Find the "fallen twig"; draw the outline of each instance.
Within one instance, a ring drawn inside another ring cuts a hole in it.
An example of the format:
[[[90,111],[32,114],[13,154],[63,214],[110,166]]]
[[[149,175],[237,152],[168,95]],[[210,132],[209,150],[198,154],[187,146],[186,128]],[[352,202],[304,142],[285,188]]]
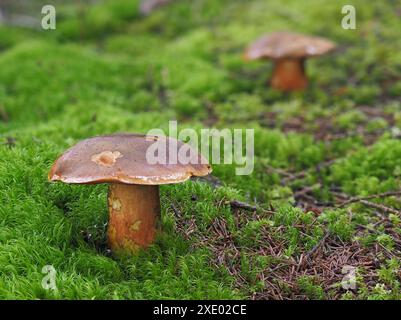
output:
[[[245,210],[254,212],[258,210],[260,210],[266,213],[274,214],[276,212],[269,210],[267,210],[257,205],[252,205],[241,201],[235,200],[230,200],[232,201],[228,201],[225,203],[229,203],[232,208],[237,208]]]
[[[171,207],[173,211],[177,217],[182,217],[182,213],[181,212],[174,204],[175,203],[171,203]]]
[[[338,205],[338,207],[342,207],[351,203],[352,203],[364,200],[375,199],[388,197],[393,196],[401,196],[401,190],[396,190],[398,191],[393,191],[377,194],[360,197],[352,197],[349,199]]]
[[[281,169],[275,169],[277,173],[279,173],[286,176],[281,180],[281,185],[285,185],[293,181],[304,178],[309,173],[313,171],[319,171],[325,168],[329,167],[337,161],[339,159],[330,159],[318,164],[315,166],[303,170],[295,173],[288,172]],[[284,175],[283,172],[287,172]]]
[[[360,203],[364,204],[364,205],[372,208],[377,209],[383,212],[388,214],[391,213],[401,216],[401,212],[397,210],[390,207],[387,207],[381,204],[379,204],[365,200],[360,200]]]
[[[231,207],[238,208],[250,211],[257,211],[257,206],[251,205],[247,203],[236,200],[231,200],[233,201],[229,201],[229,205],[230,203]]]
[[[308,259],[314,256],[317,251],[321,248],[327,239],[330,235],[330,231],[327,231],[323,237],[310,251],[306,253],[305,257]]]
[[[376,209],[382,212],[387,214],[392,213],[401,216],[401,211],[395,209],[390,207],[385,206],[381,204],[376,203],[366,200],[366,199],[381,198],[377,196],[379,196],[383,197],[392,195],[390,192],[376,195],[373,195],[365,197],[352,197],[346,194],[339,192],[332,191],[334,195],[345,200],[346,201],[336,206],[338,207],[342,207],[348,204],[358,202],[368,207]],[[399,194],[398,192],[397,195]]]

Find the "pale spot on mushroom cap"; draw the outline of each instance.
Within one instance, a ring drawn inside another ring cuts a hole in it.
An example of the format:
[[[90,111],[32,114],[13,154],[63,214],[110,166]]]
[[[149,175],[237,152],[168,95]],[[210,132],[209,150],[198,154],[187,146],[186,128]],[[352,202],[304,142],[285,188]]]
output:
[[[124,156],[118,151],[104,151],[100,153],[92,155],[91,160],[92,161],[101,166],[110,167],[111,167],[116,163],[117,159],[121,158]]]

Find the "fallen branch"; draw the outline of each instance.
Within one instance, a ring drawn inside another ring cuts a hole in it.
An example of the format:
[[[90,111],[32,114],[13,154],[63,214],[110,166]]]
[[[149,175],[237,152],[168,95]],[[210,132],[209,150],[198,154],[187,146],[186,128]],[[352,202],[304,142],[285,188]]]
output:
[[[267,165],[267,169],[269,173],[275,173],[279,174],[288,178],[293,178],[294,176],[294,174],[285,170],[280,168],[276,168],[270,165]]]
[[[305,255],[306,259],[308,259],[314,256],[318,250],[319,249],[323,246],[325,242],[330,235],[330,231],[327,231],[321,240]]]
[[[364,205],[381,211],[388,214],[391,213],[401,216],[401,212],[397,210],[390,207],[387,207],[383,205],[375,203],[365,200],[360,200],[360,203],[364,204]]]
[[[393,191],[377,194],[367,196],[359,197],[352,197],[349,199],[338,205],[338,207],[342,207],[351,203],[358,202],[364,200],[376,199],[380,198],[384,198],[392,196],[401,196],[401,190],[396,190],[398,191]]]
[[[208,184],[214,189],[218,188],[222,186],[222,182],[216,177],[210,174],[209,175],[201,177],[191,177],[192,182],[193,181],[197,181],[202,182]]]
[[[363,137],[372,136],[377,136],[384,133],[388,131],[388,129],[382,129],[374,131],[368,131],[362,128],[357,128],[359,129],[347,132],[343,132],[331,133],[324,137],[325,142],[326,141],[333,141],[338,140],[355,137],[359,136]]]
[[[303,170],[295,173],[293,173],[286,171],[285,177],[281,180],[281,185],[285,185],[293,181],[304,178],[308,175],[307,174],[313,171],[318,171],[318,172],[324,168],[330,167],[331,165],[335,163],[338,159],[331,159],[326,161],[325,161],[316,165],[316,166],[309,168]],[[283,172],[284,170],[280,169],[276,169],[276,172],[281,174],[284,175]]]
[[[257,211],[258,208],[256,206],[248,204],[248,203],[243,202],[235,200],[233,200],[228,203],[232,206],[230,207],[238,208],[250,211]]]
[[[182,213],[181,212],[174,204],[175,203],[171,203],[171,207],[177,218],[178,217],[182,217]]]
[[[380,211],[387,214],[392,213],[401,216],[401,211],[395,209],[390,207],[385,206],[381,204],[376,203],[366,200],[367,199],[382,198],[386,196],[396,195],[400,195],[401,191],[394,192],[390,192],[374,195],[363,197],[352,197],[346,194],[339,192],[334,192],[333,190],[333,194],[340,198],[344,199],[346,201],[336,206],[339,208],[351,203],[355,203],[358,202],[368,207],[379,210]]]
[[[230,200],[232,201],[228,201],[225,203],[229,203],[232,208],[237,208],[245,210],[254,212],[258,210],[260,210],[266,213],[274,214],[276,212],[269,210],[267,210],[257,205],[253,205],[243,202],[236,200]]]

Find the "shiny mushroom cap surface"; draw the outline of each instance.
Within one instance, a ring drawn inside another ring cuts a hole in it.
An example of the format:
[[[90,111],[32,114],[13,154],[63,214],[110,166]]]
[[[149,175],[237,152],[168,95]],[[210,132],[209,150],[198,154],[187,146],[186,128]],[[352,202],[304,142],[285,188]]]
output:
[[[69,149],[55,161],[48,175],[49,181],[61,181],[67,183],[85,184],[106,183],[118,183],[148,185],[157,185],[183,182],[193,176],[205,176],[212,171],[211,167],[203,156],[187,144],[169,137],[134,134],[117,134],[106,136],[98,136],[81,141]],[[149,154],[159,156],[158,152],[151,152],[160,145],[159,152],[165,153],[165,160],[155,164],[155,160],[149,161]],[[186,160],[180,162],[180,157],[176,155],[181,150],[186,151]]]
[[[247,48],[244,54],[244,58],[247,60],[255,60],[265,58],[275,59],[296,58],[305,58],[322,55],[331,51],[336,47],[335,43],[329,40],[319,37],[310,36],[298,33],[284,32],[276,32],[262,36]]]

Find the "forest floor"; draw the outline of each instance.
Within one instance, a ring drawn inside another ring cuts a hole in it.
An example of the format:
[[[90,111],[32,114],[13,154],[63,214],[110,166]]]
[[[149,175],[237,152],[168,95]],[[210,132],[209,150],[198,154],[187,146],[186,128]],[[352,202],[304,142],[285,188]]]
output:
[[[394,1],[381,2],[351,1],[357,11],[357,30],[341,29],[343,1],[289,0],[284,7],[281,1],[249,0],[212,0],[176,1],[143,17],[138,11],[138,1],[108,0],[91,6],[57,5],[57,30],[41,31],[0,25],[0,299],[401,299],[401,41],[401,7]],[[47,174],[55,158],[73,144],[88,137],[119,132],[145,133],[152,128],[168,129],[169,120],[177,120],[180,128],[254,129],[255,167],[252,175],[236,176],[235,165],[214,165],[212,176],[161,187],[162,232],[153,246],[133,257],[117,258],[111,255],[106,244],[107,219],[107,185],[70,185],[47,182]],[[242,58],[243,49],[263,33],[285,30],[327,37],[339,45],[332,54],[307,61],[310,86],[303,92],[287,94],[272,90],[267,82],[272,70],[270,61],[245,63]],[[42,267],[52,264],[56,271],[57,291],[42,288]],[[354,274],[356,283],[343,281]]]

